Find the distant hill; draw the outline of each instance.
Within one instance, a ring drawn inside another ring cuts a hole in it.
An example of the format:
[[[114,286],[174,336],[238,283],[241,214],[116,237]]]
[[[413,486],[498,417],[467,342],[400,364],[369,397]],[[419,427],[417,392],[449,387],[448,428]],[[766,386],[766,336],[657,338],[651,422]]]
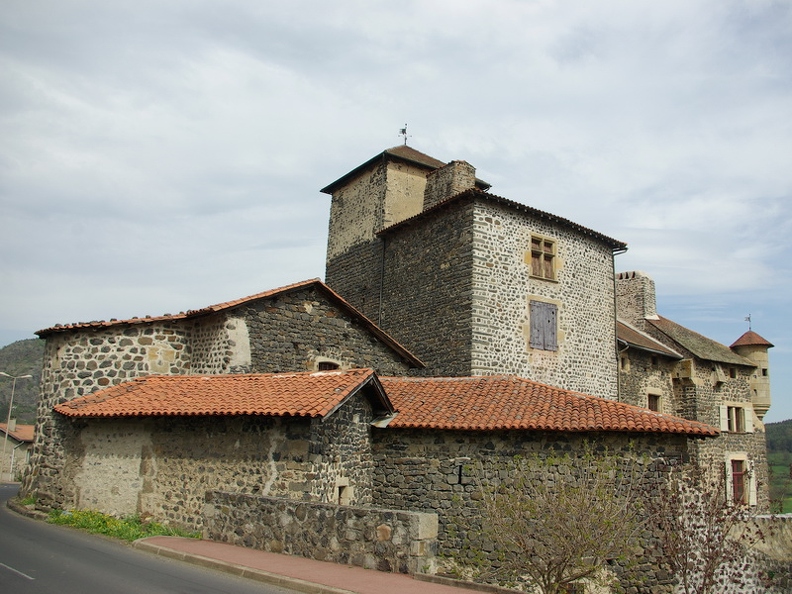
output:
[[[776,423],[769,423],[765,425],[769,466],[771,470],[770,486],[771,498],[777,501],[783,501],[783,508],[775,509],[774,511],[792,512],[792,419]]]
[[[792,463],[792,420],[786,420],[781,422],[765,424],[768,454],[779,454],[789,461],[788,463]]]
[[[33,375],[30,379],[17,379],[14,394],[14,413],[12,417],[17,419],[19,423],[28,424],[34,424],[36,417],[36,409],[39,393],[39,386],[45,341],[40,339],[28,339],[15,342],[0,349],[0,370],[12,376]],[[0,376],[0,422],[6,422],[13,383],[11,379]]]

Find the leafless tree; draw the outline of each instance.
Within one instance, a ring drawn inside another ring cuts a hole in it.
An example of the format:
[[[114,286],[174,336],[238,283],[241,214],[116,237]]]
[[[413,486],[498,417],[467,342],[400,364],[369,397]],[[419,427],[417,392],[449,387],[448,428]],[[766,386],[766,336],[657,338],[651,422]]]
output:
[[[678,591],[687,594],[715,594],[764,592],[754,557],[749,548],[764,536],[757,523],[753,522],[754,511],[750,506],[735,502],[727,494],[725,471],[708,475],[698,466],[689,465],[672,470],[670,479],[654,502],[651,516],[658,529],[660,558],[665,562],[679,580]]]
[[[572,591],[574,582],[585,578],[592,581],[603,580],[606,561],[627,556],[635,545],[642,523],[644,512],[635,485],[636,463],[634,458],[613,455],[606,452],[596,452],[589,445],[581,457],[541,458],[537,456],[514,459],[509,465],[507,479],[494,488],[483,489],[483,519],[486,532],[501,553],[499,568],[502,577],[526,580],[546,594],[560,594]]]

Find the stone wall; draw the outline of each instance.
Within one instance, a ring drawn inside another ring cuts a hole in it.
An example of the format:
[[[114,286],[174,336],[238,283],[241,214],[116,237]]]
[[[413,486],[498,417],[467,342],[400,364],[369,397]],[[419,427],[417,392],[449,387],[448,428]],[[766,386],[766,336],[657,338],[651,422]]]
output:
[[[140,376],[155,373],[185,373],[191,368],[190,329],[175,322],[147,322],[142,319],[137,323],[101,329],[72,330],[47,336],[42,370],[35,436],[30,467],[21,487],[24,493],[34,488],[44,506],[59,506],[73,501],[76,496],[71,478],[65,471],[64,444],[74,444],[76,437],[74,426],[55,413],[53,409],[55,405]]]
[[[473,374],[514,374],[550,385],[612,399],[617,398],[617,379],[613,268],[613,252],[609,246],[565,225],[490,200],[478,199],[473,214]],[[530,301],[550,303],[557,307],[557,350],[530,348]],[[553,241],[556,247],[555,265],[557,277],[553,280],[533,276],[531,272],[531,235],[537,235]]]
[[[502,475],[516,456],[537,456],[544,458],[568,454],[573,458],[583,454],[588,441],[595,449],[629,457],[647,457],[637,468],[641,489],[648,494],[664,482],[672,466],[686,459],[687,445],[685,436],[661,434],[628,436],[621,434],[582,434],[526,431],[504,432],[477,432],[398,430],[388,429],[374,433],[374,506],[434,513],[439,515],[438,547],[439,571],[459,571],[460,567],[476,572],[497,561],[499,552],[484,537],[480,504],[482,487],[494,486],[507,475]],[[639,571],[648,585],[658,588],[652,592],[669,592],[670,577],[659,568],[652,552],[652,541],[657,536],[647,532],[644,536],[645,554],[639,561]]]
[[[648,393],[660,395],[660,412],[677,416],[684,416],[684,412],[677,400],[677,395],[674,389],[672,377],[676,365],[676,361],[662,355],[654,354],[638,349],[631,348],[620,352],[620,358],[626,360],[625,364],[620,363],[619,380],[619,401],[645,408],[648,408]]]
[[[240,308],[236,314],[244,318],[250,340],[251,364],[249,371],[253,373],[267,373],[287,371],[314,371],[318,360],[329,360],[335,362],[342,368],[372,368],[380,375],[405,375],[410,367],[391,349],[372,337],[371,333],[354,318],[328,301],[327,297],[314,289],[305,289],[282,294],[270,299],[257,301]]]
[[[193,529],[200,529],[202,509],[206,491],[213,489],[328,503],[369,504],[372,499],[371,407],[363,392],[359,392],[325,419],[314,419],[249,416],[126,418],[76,420],[61,418],[62,432],[68,439],[63,445],[64,461],[58,488],[61,495],[58,505],[68,509],[92,509],[119,516],[139,514]]]
[[[298,502],[276,498],[212,491],[207,494],[204,512],[204,538],[251,548],[385,571],[404,573],[432,573],[435,566],[437,515],[429,513],[420,513],[381,509]]]
[[[468,200],[454,203],[436,213],[432,218],[421,218],[405,229],[399,229],[382,237],[385,247],[381,326],[427,365],[424,374],[438,376],[471,375],[472,299],[472,203]]]

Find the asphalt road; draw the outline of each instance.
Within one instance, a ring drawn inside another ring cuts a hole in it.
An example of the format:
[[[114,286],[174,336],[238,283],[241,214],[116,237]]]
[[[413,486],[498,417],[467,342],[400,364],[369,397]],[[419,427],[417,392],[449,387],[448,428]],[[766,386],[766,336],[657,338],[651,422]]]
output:
[[[1,484],[0,489],[0,593],[29,594],[125,594],[129,593],[164,594],[293,594],[292,590],[267,585],[141,552],[116,541],[20,516],[7,508],[6,501],[16,493],[17,485]]]

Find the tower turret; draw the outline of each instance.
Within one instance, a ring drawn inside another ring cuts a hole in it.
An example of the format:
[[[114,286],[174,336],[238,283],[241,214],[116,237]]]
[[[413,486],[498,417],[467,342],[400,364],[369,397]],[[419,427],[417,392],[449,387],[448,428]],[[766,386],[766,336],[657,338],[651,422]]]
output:
[[[771,404],[769,369],[769,358],[768,349],[775,346],[753,331],[749,330],[733,343],[730,347],[733,351],[753,362],[756,366],[750,384],[752,395],[753,408],[758,418],[762,421]]]

